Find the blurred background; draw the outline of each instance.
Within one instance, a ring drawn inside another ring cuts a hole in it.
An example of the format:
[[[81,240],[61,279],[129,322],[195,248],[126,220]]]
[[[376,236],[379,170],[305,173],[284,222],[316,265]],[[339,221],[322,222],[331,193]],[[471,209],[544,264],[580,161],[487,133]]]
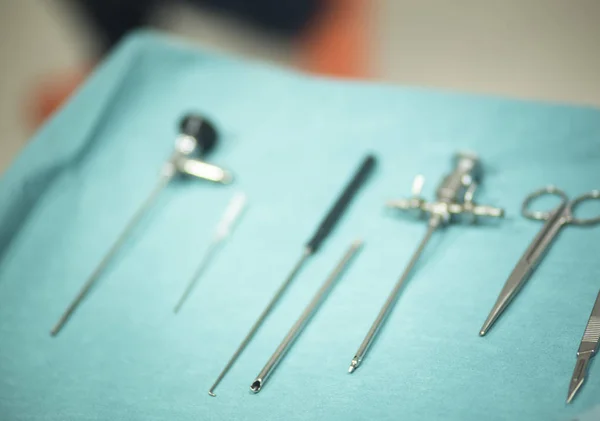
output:
[[[347,78],[368,79],[392,83],[572,104],[600,106],[600,0],[594,0],[271,0],[0,0],[0,174],[4,170],[33,133],[69,96],[102,58],[128,31],[141,27],[157,28],[182,37],[202,47],[315,73]]]

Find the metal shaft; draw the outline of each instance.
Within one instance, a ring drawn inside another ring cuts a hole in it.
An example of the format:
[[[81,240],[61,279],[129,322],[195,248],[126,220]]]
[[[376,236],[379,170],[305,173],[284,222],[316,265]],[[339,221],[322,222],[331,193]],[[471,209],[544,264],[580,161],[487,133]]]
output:
[[[365,183],[375,166],[376,160],[374,156],[368,155],[363,161],[351,180],[346,186],[329,211],[321,222],[314,234],[305,247],[304,252],[301,258],[283,283],[279,288],[267,306],[263,311],[250,330],[211,388],[208,393],[212,396],[216,396],[213,391],[223,378],[252,338],[261,325],[297,274],[309,256],[315,253],[321,246],[339,222],[341,218],[348,208],[352,200],[356,195],[359,190]]]
[[[368,332],[351,362],[348,372],[351,373],[359,366],[363,359],[376,335],[393,307],[399,292],[422,253],[426,245],[435,231],[440,225],[440,219],[434,216],[430,221],[428,229],[424,237],[411,258],[402,275],[397,282]]]
[[[314,313],[322,302],[336,280],[341,276],[356,253],[362,247],[362,240],[357,240],[352,245],[315,295],[278,347],[249,388],[255,393],[259,392],[268,378],[299,335],[303,330]]]
[[[159,194],[170,181],[174,175],[174,171],[165,171],[157,184],[150,194],[131,219],[115,242],[106,254],[70,304],[50,332],[52,336],[56,336],[89,292],[94,284],[103,272],[117,251],[124,243],[133,229],[142,218],[146,211],[156,199]]]
[[[241,215],[246,203],[246,196],[242,193],[236,193],[230,201],[221,218],[216,228],[213,238],[193,276],[189,281],[180,299],[174,308],[174,312],[177,313],[194,288],[198,280],[206,269],[208,265],[223,242],[229,235],[234,225]]]
[[[217,250],[222,243],[221,239],[217,239],[212,241],[205,253],[200,264],[193,275],[190,279],[187,285],[185,290],[180,299],[174,308],[174,312],[177,313],[181,308],[184,303],[194,288],[198,280],[207,267],[214,255]]]
[[[231,358],[209,390],[208,394],[214,397],[217,395],[213,392],[219,384],[248,344],[281,297],[289,285],[297,275],[309,256],[311,256],[313,252],[312,248],[307,247],[298,261],[283,283],[275,293],[268,304],[255,322],[246,336],[240,344]]]

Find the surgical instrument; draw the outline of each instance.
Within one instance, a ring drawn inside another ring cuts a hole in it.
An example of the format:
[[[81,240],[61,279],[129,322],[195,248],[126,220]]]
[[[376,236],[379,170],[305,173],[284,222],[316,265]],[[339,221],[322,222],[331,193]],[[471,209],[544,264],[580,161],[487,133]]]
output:
[[[252,392],[257,393],[261,390],[268,378],[308,323],[312,316],[316,311],[332,287],[334,283],[343,273],[352,259],[362,246],[362,240],[356,240],[350,247],[308,305],[277,348],[264,367],[250,386]]]
[[[480,161],[476,155],[468,153],[458,153],[455,158],[455,170],[445,177],[437,189],[435,202],[426,202],[420,195],[423,182],[423,176],[417,176],[413,184],[413,197],[389,202],[388,207],[404,211],[412,211],[422,218],[428,215],[428,228],[424,237],[411,258],[403,273],[392,290],[352,360],[348,370],[350,374],[358,368],[362,361],[380,328],[392,309],[401,288],[408,277],[432,235],[437,229],[450,223],[461,217],[467,216],[472,223],[476,222],[479,217],[502,217],[504,213],[502,209],[489,206],[476,205],[473,201],[474,193],[481,178],[482,173]]]
[[[326,238],[331,232],[347,208],[353,198],[359,189],[365,182],[375,166],[376,160],[374,156],[368,155],[363,162],[351,181],[346,187],[317,229],[314,235],[306,245],[300,258],[287,277],[277,290],[236,350],[209,390],[209,395],[216,396],[214,392],[215,389],[233,365],[276,304],[309,257],[316,253]]]
[[[147,198],[133,216],[120,235],[111,247],[70,304],[50,332],[52,336],[56,336],[102,274],[118,250],[122,246],[133,229],[142,218],[146,211],[154,202],[160,193],[177,174],[185,174],[210,181],[228,184],[232,178],[230,173],[216,166],[211,165],[193,157],[193,155],[202,156],[212,150],[217,142],[217,132],[210,122],[201,116],[190,114],[181,119],[180,132],[175,143],[175,150],[162,169],[158,182]]]
[[[586,201],[594,199],[600,199],[600,190],[594,190],[584,194],[570,201],[566,194],[555,186],[548,186],[533,192],[526,197],[522,205],[522,215],[529,219],[546,221],[513,270],[500,293],[498,298],[480,331],[480,336],[484,336],[515,297],[538,265],[563,226],[571,224],[576,225],[591,225],[600,223],[600,216],[583,219],[574,216],[574,211],[577,206]],[[557,207],[548,212],[528,210],[531,202],[539,197],[547,195],[556,196],[562,200]]]
[[[594,357],[598,349],[598,345],[600,341],[600,292],[599,292],[588,321],[577,354],[577,362],[570,382],[567,400],[567,405],[571,402],[580,389],[584,382],[588,369],[591,358]]]
[[[211,242],[209,246],[205,252],[200,264],[189,281],[180,299],[174,308],[174,312],[177,313],[193,289],[200,276],[208,265],[214,254],[222,243],[229,235],[236,222],[242,213],[246,203],[246,196],[242,193],[238,193],[233,196],[217,226]]]

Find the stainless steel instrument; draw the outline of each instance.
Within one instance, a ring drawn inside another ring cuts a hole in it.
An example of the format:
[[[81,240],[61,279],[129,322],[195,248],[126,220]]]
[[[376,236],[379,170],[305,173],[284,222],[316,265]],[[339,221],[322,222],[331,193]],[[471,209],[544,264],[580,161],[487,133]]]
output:
[[[474,194],[482,175],[481,165],[477,156],[470,153],[458,153],[455,158],[455,169],[443,179],[436,192],[436,201],[430,202],[425,201],[420,195],[424,180],[422,176],[417,176],[413,185],[413,197],[389,202],[387,206],[402,211],[410,211],[419,217],[428,219],[428,227],[424,237],[414,253],[400,278],[396,283],[352,360],[349,369],[349,374],[358,368],[382,325],[392,309],[400,290],[417,262],[430,238],[437,229],[457,220],[466,220],[472,223],[483,217],[499,218],[504,215],[503,209],[477,204],[473,201]]]
[[[336,280],[341,277],[345,270],[356,254],[361,248],[363,244],[361,240],[357,240],[352,244],[308,305],[294,324],[253,382],[250,387],[251,392],[257,393],[261,390],[265,383],[294,342],[306,326],[311,318],[332,288]]]
[[[376,158],[369,154],[362,162],[360,166],[350,181],[320,224],[312,237],[305,246],[299,259],[291,271],[277,290],[250,329],[209,390],[209,395],[215,397],[214,391],[221,381],[231,368],[275,306],[288,287],[292,282],[308,259],[318,251],[325,240],[330,234],[348,208],[352,200],[373,171],[376,163]]]
[[[548,186],[533,192],[526,197],[522,206],[522,213],[527,219],[546,221],[541,229],[516,265],[506,282],[497,300],[480,331],[480,336],[484,336],[512,301],[532,274],[563,227],[571,224],[576,225],[591,225],[600,223],[600,216],[589,218],[578,218],[574,216],[574,210],[581,204],[589,200],[600,199],[600,190],[594,190],[584,194],[572,200],[568,199],[567,195],[561,190],[553,186]],[[529,207],[532,201],[539,197],[548,195],[557,196],[561,201],[559,205],[550,211],[530,211]]]
[[[210,181],[226,184],[232,181],[231,174],[219,167],[207,163],[197,158],[211,151],[217,143],[217,132],[209,121],[200,116],[191,114],[185,116],[180,123],[180,134],[175,141],[175,150],[171,157],[165,164],[155,187],[130,220],[122,232],[95,269],[50,332],[52,336],[56,336],[90,291],[92,287],[100,277],[116,253],[125,242],[135,226],[139,223],[149,208],[153,205],[160,193],[178,174],[191,176]]]
[[[216,228],[210,244],[206,250],[200,263],[187,285],[179,300],[174,308],[174,313],[178,313],[184,303],[191,293],[196,283],[209,264],[217,251],[229,235],[243,211],[246,204],[246,195],[242,193],[236,193],[231,200]]]

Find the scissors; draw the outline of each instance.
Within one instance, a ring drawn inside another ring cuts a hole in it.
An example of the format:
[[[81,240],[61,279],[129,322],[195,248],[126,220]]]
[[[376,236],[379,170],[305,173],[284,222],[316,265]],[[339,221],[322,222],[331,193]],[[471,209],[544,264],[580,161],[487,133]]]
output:
[[[518,293],[535,269],[563,226],[571,225],[590,226],[600,223],[600,215],[590,218],[576,218],[574,210],[584,202],[600,198],[600,190],[594,190],[579,196],[572,200],[568,198],[565,192],[554,186],[548,186],[533,192],[526,197],[522,205],[522,215],[528,219],[546,221],[513,270],[505,284],[495,304],[480,331],[480,336],[484,336]],[[530,203],[540,196],[558,196],[561,200],[560,204],[550,211],[530,211]]]

